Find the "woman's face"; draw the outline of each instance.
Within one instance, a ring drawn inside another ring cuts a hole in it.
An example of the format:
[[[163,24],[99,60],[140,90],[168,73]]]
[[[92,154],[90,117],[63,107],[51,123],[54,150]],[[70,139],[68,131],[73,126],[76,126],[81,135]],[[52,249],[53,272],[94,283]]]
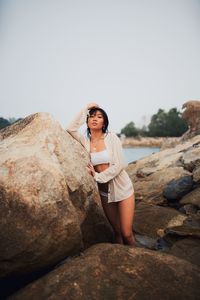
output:
[[[96,111],[88,117],[88,124],[87,124],[90,130],[102,130],[102,129],[104,125],[104,120],[103,116],[101,112],[97,110],[98,111]]]

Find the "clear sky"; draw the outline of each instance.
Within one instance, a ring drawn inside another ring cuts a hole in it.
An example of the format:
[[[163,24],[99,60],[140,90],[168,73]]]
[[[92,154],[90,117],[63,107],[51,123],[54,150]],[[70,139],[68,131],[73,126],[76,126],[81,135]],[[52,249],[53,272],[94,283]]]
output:
[[[200,99],[200,0],[72,0],[0,0],[0,116],[7,118],[12,117],[24,117],[33,113],[41,111],[50,113],[65,127],[77,112],[88,102],[96,102],[107,111],[111,125],[110,129],[117,132],[129,122],[134,121],[137,126],[143,125],[159,108],[168,109],[176,107],[180,110],[184,102],[191,99]]]

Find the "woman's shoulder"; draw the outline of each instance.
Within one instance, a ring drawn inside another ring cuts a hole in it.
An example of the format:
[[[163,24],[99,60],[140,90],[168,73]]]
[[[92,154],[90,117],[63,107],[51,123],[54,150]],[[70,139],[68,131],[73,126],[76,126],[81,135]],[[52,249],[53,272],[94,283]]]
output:
[[[120,141],[120,139],[116,133],[112,131],[110,131],[106,133],[106,136],[110,139],[114,140],[114,141],[118,140],[116,141]]]
[[[108,133],[107,134],[111,136],[113,136],[119,138],[117,134],[113,131],[108,131]]]

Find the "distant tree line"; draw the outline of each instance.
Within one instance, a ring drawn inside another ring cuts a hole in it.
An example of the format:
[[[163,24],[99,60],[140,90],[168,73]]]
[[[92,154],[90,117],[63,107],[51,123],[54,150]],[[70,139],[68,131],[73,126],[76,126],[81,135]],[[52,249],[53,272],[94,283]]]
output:
[[[158,112],[151,117],[151,120],[148,126],[144,126],[141,128],[136,127],[133,121],[129,122],[125,127],[121,129],[120,135],[123,134],[127,137],[136,137],[140,136],[155,137],[178,137],[185,133],[188,129],[187,123],[182,119],[181,114],[176,108],[172,108],[167,112],[162,109],[159,109]],[[0,116],[0,129],[4,128],[22,119],[23,118],[14,119],[16,118],[12,118],[6,119]]]
[[[22,119],[23,118],[17,118],[19,119],[13,118],[6,119],[2,117],[0,117],[0,129],[4,128]]]
[[[186,122],[182,119],[181,114],[177,109],[178,108],[172,108],[167,112],[162,109],[159,109],[158,112],[151,117],[151,120],[148,126],[144,126],[141,128],[137,128],[133,122],[128,123],[125,127],[121,129],[121,133],[119,134],[123,134],[127,137],[147,136],[150,137],[178,137],[182,135],[183,133],[187,131],[188,127]]]

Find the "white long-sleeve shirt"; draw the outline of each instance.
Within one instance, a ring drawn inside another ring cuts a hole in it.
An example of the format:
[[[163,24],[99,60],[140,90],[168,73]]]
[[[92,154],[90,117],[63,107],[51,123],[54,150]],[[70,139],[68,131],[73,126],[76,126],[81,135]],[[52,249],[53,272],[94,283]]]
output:
[[[121,142],[117,135],[113,132],[105,133],[104,140],[105,146],[109,153],[111,160],[109,167],[105,170],[99,173],[95,172],[94,180],[95,178],[96,182],[103,183],[108,182],[108,202],[115,202],[120,201],[127,198],[132,195],[134,191],[132,183],[127,173],[124,169],[126,165],[123,158]],[[73,119],[69,125],[66,130],[78,141],[83,145],[86,150],[90,153],[90,139],[87,137],[81,134],[78,130],[82,125],[86,123],[87,115],[88,111],[87,107],[80,111],[78,115]]]

